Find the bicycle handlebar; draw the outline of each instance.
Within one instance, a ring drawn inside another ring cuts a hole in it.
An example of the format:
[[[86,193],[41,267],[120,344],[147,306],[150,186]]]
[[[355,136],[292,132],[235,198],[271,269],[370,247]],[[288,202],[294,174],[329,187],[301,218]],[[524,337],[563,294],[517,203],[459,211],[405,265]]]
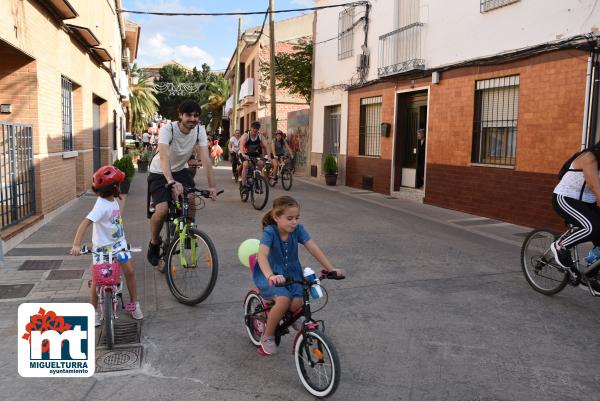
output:
[[[281,287],[286,286],[292,284],[299,284],[304,285],[305,283],[310,286],[316,283],[315,281],[304,280],[295,280],[287,276],[285,283],[281,284],[274,284],[275,287]],[[345,276],[338,276],[337,271],[327,271],[323,269],[319,278],[321,280],[325,279],[329,279],[340,280],[345,279]]]

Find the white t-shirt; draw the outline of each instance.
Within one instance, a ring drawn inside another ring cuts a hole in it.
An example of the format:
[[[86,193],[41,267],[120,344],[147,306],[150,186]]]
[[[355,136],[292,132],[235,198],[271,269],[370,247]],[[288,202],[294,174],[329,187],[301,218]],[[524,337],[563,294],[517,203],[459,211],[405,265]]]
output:
[[[119,204],[116,200],[110,201],[104,198],[98,197],[93,209],[86,217],[93,222],[93,227],[92,242],[94,248],[112,245],[120,241],[126,245],[123,223],[121,217]]]
[[[143,143],[149,143],[150,139],[150,136],[148,132],[144,132],[142,136],[142,139]]]
[[[231,145],[232,151],[236,153],[239,153],[240,145],[240,139],[234,136],[230,138],[229,142]]]
[[[191,156],[195,145],[204,146],[208,146],[208,141],[206,131],[204,126],[198,125],[187,134],[183,134],[180,130],[177,122],[172,122],[162,128],[159,133],[158,144],[163,144],[170,145],[170,156],[171,172],[175,172],[180,171],[187,167],[187,163]],[[160,164],[160,151],[153,159],[149,169],[150,173],[163,174]]]

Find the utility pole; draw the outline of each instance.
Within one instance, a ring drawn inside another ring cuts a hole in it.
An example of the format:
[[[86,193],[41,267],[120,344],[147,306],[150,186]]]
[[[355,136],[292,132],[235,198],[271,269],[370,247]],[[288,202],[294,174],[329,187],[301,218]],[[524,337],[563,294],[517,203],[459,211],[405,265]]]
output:
[[[241,16],[238,20],[238,31],[236,47],[236,62],[234,83],[233,100],[233,129],[230,133],[230,135],[234,135],[236,130],[238,127],[237,116],[237,112],[239,92],[239,81],[240,55],[241,33],[241,29],[242,19]]]
[[[272,140],[274,133],[277,129],[276,102],[276,90],[275,67],[275,43],[274,12],[274,0],[269,0],[269,8],[270,16],[269,20],[270,32],[270,91],[271,113],[271,131],[269,134],[269,138]]]

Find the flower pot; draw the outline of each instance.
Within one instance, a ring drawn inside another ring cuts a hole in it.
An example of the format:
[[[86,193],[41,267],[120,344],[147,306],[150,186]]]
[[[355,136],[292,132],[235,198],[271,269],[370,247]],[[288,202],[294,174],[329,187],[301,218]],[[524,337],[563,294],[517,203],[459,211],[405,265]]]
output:
[[[326,184],[331,186],[335,186],[337,181],[337,173],[335,174],[325,174],[325,180]]]
[[[143,172],[147,172],[148,170],[148,161],[138,161],[137,166],[138,168],[138,172],[142,173]]]
[[[120,186],[120,192],[123,194],[128,194],[130,187],[131,183],[129,180],[125,179],[126,180],[122,182]]]

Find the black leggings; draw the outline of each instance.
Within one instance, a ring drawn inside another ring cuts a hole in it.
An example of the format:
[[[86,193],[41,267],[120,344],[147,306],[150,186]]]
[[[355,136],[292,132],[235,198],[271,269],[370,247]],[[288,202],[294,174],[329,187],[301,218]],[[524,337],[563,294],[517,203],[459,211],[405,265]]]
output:
[[[555,211],[569,223],[579,228],[562,240],[562,245],[568,249],[578,244],[590,241],[596,246],[600,245],[600,208],[594,203],[588,203],[560,195],[553,194],[552,204]]]
[[[232,173],[235,175],[237,167],[239,163],[239,158],[237,153],[231,152],[233,153],[230,153],[232,169]]]

